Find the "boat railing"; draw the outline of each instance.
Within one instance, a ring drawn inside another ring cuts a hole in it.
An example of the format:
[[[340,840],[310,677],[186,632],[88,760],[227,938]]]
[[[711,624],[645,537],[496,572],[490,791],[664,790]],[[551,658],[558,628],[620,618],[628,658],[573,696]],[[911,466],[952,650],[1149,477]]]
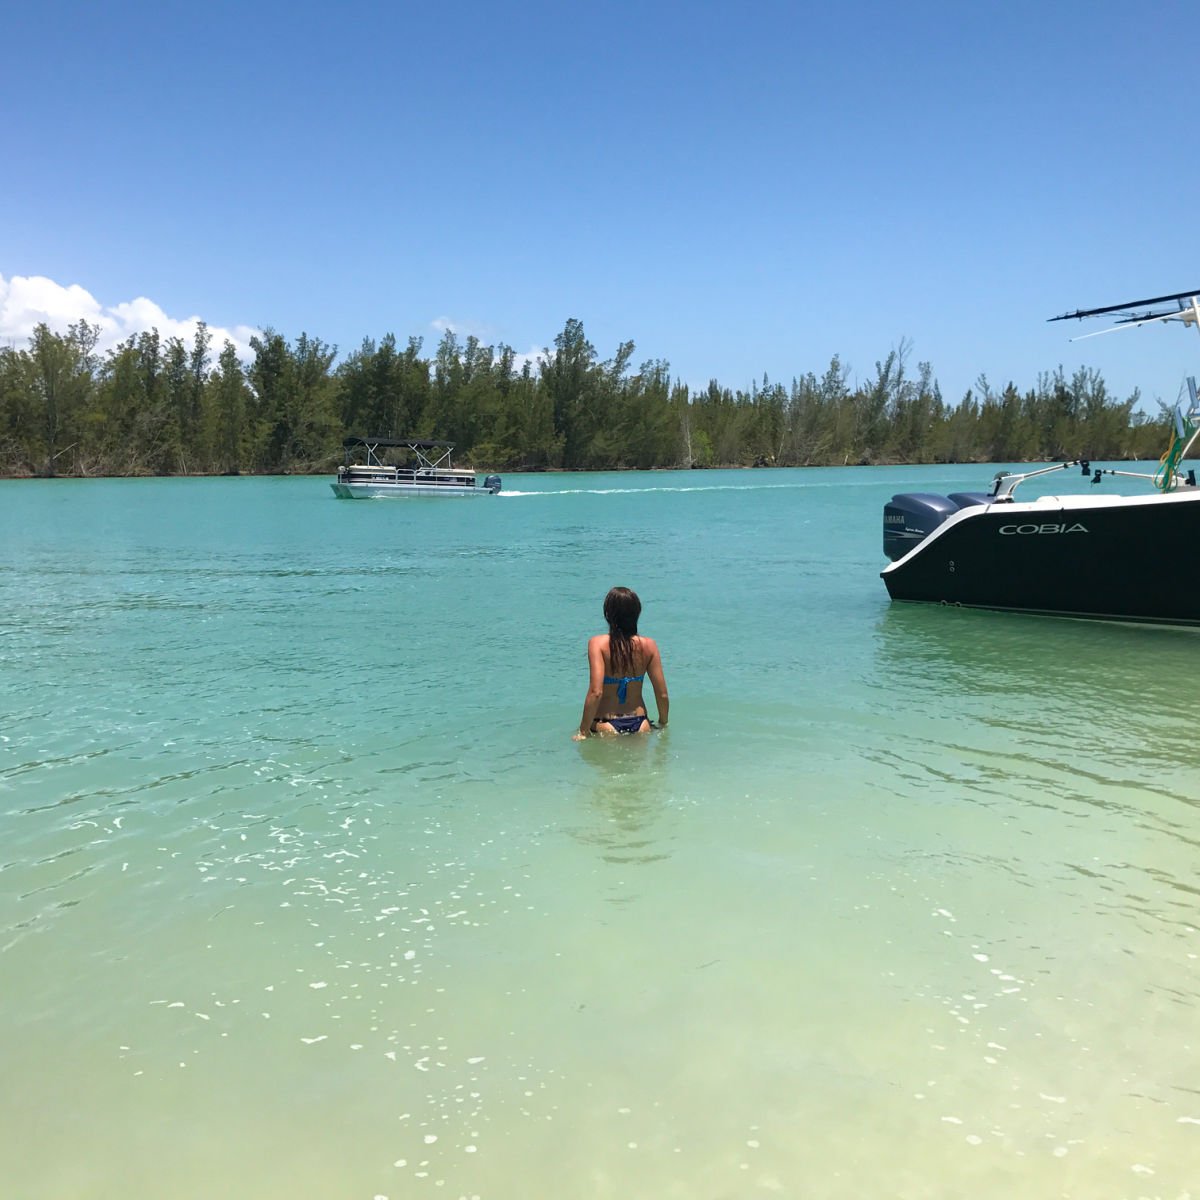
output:
[[[475,472],[468,470],[422,467],[403,467],[380,464],[351,464],[339,468],[338,475],[341,480],[356,480],[362,482],[382,482],[442,485],[475,485]]]
[[[1127,471],[1111,468],[1093,468],[1089,460],[1072,460],[1023,473],[999,472],[994,478],[991,490],[988,494],[989,500],[994,503],[1015,502],[1015,489],[1026,480],[1042,475],[1072,468],[1079,467],[1083,476],[1091,476],[1092,485],[1099,484],[1104,475],[1147,480],[1161,491],[1172,491],[1182,487],[1196,487],[1195,471],[1190,470],[1186,476],[1166,463],[1160,465],[1159,471],[1153,474]]]
[[[1013,500],[1013,494],[1018,486],[1028,479],[1078,466],[1082,468],[1082,474],[1087,475],[1091,473],[1090,463],[1083,460],[1073,460],[1045,467],[1034,471],[1022,473],[999,472],[994,478],[989,497],[992,502],[1008,502]]]

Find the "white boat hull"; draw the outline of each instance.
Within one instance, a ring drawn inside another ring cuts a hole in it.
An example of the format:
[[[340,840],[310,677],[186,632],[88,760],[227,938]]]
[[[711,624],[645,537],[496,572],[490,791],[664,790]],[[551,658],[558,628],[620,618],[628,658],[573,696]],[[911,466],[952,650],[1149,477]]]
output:
[[[447,483],[432,484],[379,482],[339,482],[330,484],[336,497],[351,499],[371,499],[488,496],[494,494],[487,489],[474,485],[451,484]]]

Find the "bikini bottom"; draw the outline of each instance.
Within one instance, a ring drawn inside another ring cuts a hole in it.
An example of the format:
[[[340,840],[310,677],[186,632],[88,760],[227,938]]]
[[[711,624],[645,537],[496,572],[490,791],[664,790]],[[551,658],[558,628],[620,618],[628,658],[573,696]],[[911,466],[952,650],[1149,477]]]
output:
[[[593,722],[593,730],[598,723],[607,722],[619,734],[634,734],[641,731],[643,723],[649,720],[645,714],[634,714],[624,716],[598,717]]]

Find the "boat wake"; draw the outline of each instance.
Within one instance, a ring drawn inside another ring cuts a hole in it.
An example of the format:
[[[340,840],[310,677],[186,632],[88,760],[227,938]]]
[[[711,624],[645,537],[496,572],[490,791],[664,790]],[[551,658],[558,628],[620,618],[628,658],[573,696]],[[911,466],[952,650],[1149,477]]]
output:
[[[576,495],[612,495],[658,493],[681,493],[774,490],[801,490],[815,485],[800,483],[782,483],[778,484],[740,484],[718,485],[627,487],[558,489],[542,491],[528,491],[505,489],[496,494],[501,498],[545,497],[549,498]]]

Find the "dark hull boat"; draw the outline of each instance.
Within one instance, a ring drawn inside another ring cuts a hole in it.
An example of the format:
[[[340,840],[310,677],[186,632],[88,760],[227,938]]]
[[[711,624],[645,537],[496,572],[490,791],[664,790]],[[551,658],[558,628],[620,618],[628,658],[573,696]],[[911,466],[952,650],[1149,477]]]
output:
[[[948,512],[944,506],[957,503],[949,498],[901,494],[885,507],[884,547],[895,560],[881,574],[892,599],[1124,620],[1200,624],[1200,556],[1178,550],[1200,545],[1200,489],[1186,485],[1175,493],[1140,496],[1048,495],[1030,503],[982,499]]]
[[[1022,474],[999,474],[988,493],[898,494],[884,507],[883,550],[892,561],[881,573],[891,599],[1105,619],[1200,625],[1200,494],[1194,471],[1182,472],[1182,463],[1200,428],[1200,412],[1194,380],[1189,380],[1192,406],[1186,415],[1176,409],[1171,442],[1154,475],[1093,468],[1085,461],[1064,463]],[[1025,479],[1074,467],[1098,485],[1107,474],[1145,480],[1145,495],[1062,494],[1018,502],[1013,493]],[[1172,319],[1200,327],[1199,291],[1068,314],[1073,317],[1123,313],[1120,326]],[[1131,308],[1176,301],[1177,309],[1136,314]]]

